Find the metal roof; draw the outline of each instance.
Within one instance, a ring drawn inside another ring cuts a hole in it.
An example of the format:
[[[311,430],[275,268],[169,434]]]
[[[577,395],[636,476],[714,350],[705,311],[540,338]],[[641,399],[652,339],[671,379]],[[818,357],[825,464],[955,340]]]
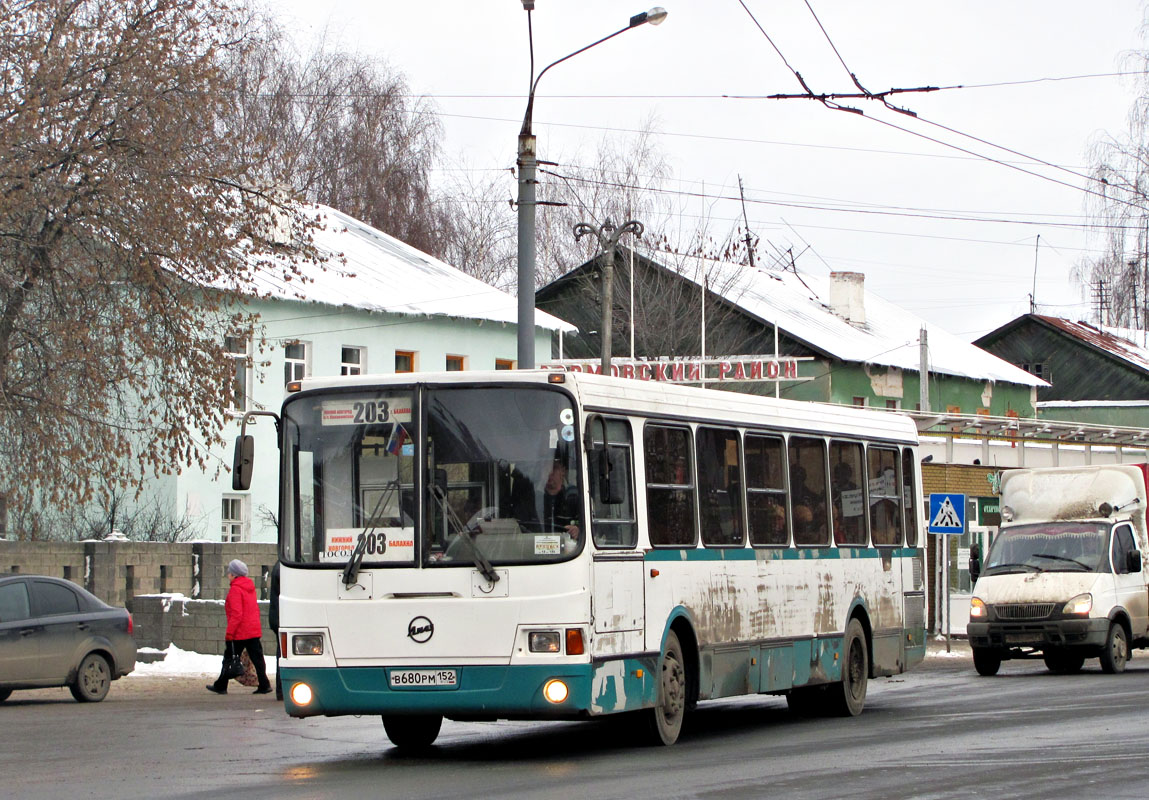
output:
[[[1149,372],[1149,350],[1137,345],[1129,338],[1134,332],[1116,329],[1112,332],[1101,329],[1082,321],[1074,322],[1061,318],[1038,315],[1032,316],[1049,326],[1070,336],[1096,349],[1100,350],[1145,372]]]

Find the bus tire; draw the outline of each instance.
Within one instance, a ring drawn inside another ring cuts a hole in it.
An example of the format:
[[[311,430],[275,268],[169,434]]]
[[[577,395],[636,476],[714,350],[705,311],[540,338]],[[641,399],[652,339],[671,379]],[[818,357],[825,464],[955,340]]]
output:
[[[869,665],[868,649],[864,630],[858,619],[854,618],[849,621],[844,639],[844,657],[841,682],[826,688],[827,711],[833,715],[846,717],[859,715],[863,710],[867,693]]]
[[[670,746],[676,742],[681,732],[687,704],[688,669],[680,642],[674,630],[668,632],[664,653],[661,660],[659,671],[655,707],[646,712],[651,744]]]
[[[1111,623],[1107,637],[1105,647],[1100,656],[1100,664],[1104,673],[1115,674],[1124,672],[1129,655],[1128,642],[1124,627],[1117,621]]]
[[[434,743],[440,731],[443,719],[442,715],[383,715],[382,719],[385,731],[389,739],[396,748],[413,751],[425,749]]]
[[[976,647],[972,649],[974,666],[978,674],[985,677],[991,677],[997,674],[1001,664],[1002,658],[1000,652],[991,648],[978,648]]]
[[[1084,662],[1084,656],[1071,652],[1060,650],[1052,650],[1043,653],[1043,659],[1046,666],[1051,672],[1062,675],[1075,674],[1081,670]]]

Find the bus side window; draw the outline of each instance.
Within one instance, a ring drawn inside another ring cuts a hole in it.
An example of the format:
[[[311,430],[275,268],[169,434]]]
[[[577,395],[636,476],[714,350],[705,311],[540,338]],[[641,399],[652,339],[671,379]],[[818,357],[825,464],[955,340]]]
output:
[[[644,459],[647,487],[647,518],[651,545],[666,547],[692,547],[696,545],[695,522],[695,490],[693,479],[691,429],[649,424],[644,431]]]
[[[898,452],[892,448],[870,447],[867,452],[868,460],[869,501],[872,539],[875,546],[897,546],[901,544],[903,515],[898,487]]]
[[[747,490],[747,500],[750,543],[755,546],[786,546],[789,542],[785,480],[785,458],[782,438],[753,435],[748,434],[745,439]]]
[[[902,466],[901,475],[903,491],[903,502],[902,506],[905,516],[906,545],[910,547],[916,547],[918,543],[918,507],[915,490],[915,459],[913,450],[907,448],[902,451]]]
[[[697,454],[701,531],[703,544],[707,546],[740,546],[744,545],[742,504],[741,457],[738,431],[699,427],[697,433],[696,446]]]
[[[828,544],[830,528],[828,520],[826,448],[825,441],[819,438],[792,436],[789,441],[789,482],[791,499],[794,542],[795,546],[824,546]]]
[[[599,483],[599,460],[593,457],[588,460],[588,485],[591,495],[592,534],[595,546],[601,548],[634,548],[637,544],[637,522],[634,511],[633,458],[633,446],[630,425],[626,420],[606,419],[608,448],[615,456],[612,460],[616,471],[613,477],[621,488],[621,503],[603,503],[597,490]],[[601,425],[591,426],[592,441],[594,445],[602,445]]]
[[[868,545],[868,540],[863,486],[865,479],[862,445],[855,442],[832,441],[830,445],[832,522],[835,544],[840,545]]]

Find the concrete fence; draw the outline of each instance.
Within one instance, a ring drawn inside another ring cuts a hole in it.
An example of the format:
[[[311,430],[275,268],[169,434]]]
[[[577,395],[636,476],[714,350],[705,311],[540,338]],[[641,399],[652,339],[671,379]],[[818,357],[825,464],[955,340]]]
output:
[[[225,567],[235,557],[246,563],[258,594],[263,622],[265,652],[274,654],[274,638],[266,622],[271,569],[278,557],[275,543],[220,543],[216,542],[164,543],[89,541],[69,543],[0,541],[0,572],[45,575],[69,579],[111,605],[127,607],[134,616],[136,646],[163,649],[174,642],[179,648],[204,653],[222,653],[226,626],[223,604],[229,585]]]

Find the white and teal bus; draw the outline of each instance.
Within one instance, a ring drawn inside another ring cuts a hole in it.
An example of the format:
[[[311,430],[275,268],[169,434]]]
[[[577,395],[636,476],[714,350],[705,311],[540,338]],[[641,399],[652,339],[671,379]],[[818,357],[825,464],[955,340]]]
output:
[[[291,385],[281,415],[280,667],[287,712],[294,717],[380,714],[389,739],[398,747],[423,748],[436,740],[442,720],[583,719],[624,712],[645,715],[654,742],[675,743],[687,713],[698,700],[754,694],[784,694],[795,711],[857,715],[863,708],[869,678],[900,673],[923,658],[925,650],[921,489],[915,425],[903,415],[587,374],[540,370],[373,376],[305,380]],[[237,483],[250,474],[250,437],[237,446]]]

